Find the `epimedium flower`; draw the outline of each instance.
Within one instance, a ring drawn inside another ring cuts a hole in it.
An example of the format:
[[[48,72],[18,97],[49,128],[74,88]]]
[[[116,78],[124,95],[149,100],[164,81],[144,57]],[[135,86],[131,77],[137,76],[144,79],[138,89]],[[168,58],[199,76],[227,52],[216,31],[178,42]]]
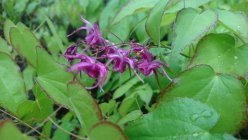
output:
[[[167,67],[167,68],[169,67],[165,64],[157,60],[150,61],[146,60],[141,60],[143,61],[139,61],[137,64],[137,66],[140,72],[145,76],[149,76],[153,74],[155,71],[156,73],[158,69],[161,69],[163,73],[167,78],[167,80],[168,78],[171,82],[172,80],[168,75],[166,71],[164,70],[163,66]]]
[[[77,32],[81,30],[87,30],[88,32],[87,36],[85,37],[85,41],[87,45],[94,46],[102,45],[106,43],[104,38],[102,37],[102,33],[101,33],[97,24],[95,22],[93,25],[88,21],[81,16],[81,20],[87,25],[85,26],[83,26],[79,28],[67,36],[70,36]]]
[[[81,62],[80,62],[76,64],[71,66],[68,71],[72,72],[72,71],[76,70],[75,75],[74,73],[74,77],[75,79],[76,75],[82,71],[86,73],[89,77],[97,79],[97,83],[91,87],[86,87],[86,89],[93,89],[97,87],[100,87],[100,90],[103,91],[103,89],[102,88],[106,81],[107,76],[108,72],[108,68],[103,64],[92,58],[88,56],[82,55],[82,57]]]
[[[141,56],[140,60],[135,63],[140,72],[145,76],[149,76],[153,74],[153,73],[158,71],[158,69],[161,69],[164,75],[171,81],[173,80],[168,76],[168,75],[166,71],[165,71],[163,67],[166,66],[164,67],[170,68],[166,64],[154,59],[155,58],[148,49],[141,45],[132,41],[131,40],[130,45],[131,47],[133,52],[135,52],[138,56],[141,55]]]
[[[74,60],[74,59],[77,54],[77,46],[75,45],[70,45],[72,46],[68,47],[64,54],[64,56],[69,62],[73,60]]]
[[[108,40],[103,38],[98,26],[95,22],[93,25],[82,17],[81,16],[81,20],[87,25],[81,27],[75,31],[71,34],[69,36],[80,30],[87,30],[88,32],[87,36],[78,43],[70,46],[64,54],[64,57],[70,62],[76,59],[79,60],[77,64],[72,65],[69,69],[70,72],[75,71],[74,78],[80,73],[82,72],[86,73],[89,77],[96,79],[96,83],[91,87],[86,87],[86,89],[93,89],[99,87],[101,91],[103,91],[102,86],[105,84],[108,72],[108,68],[110,64],[113,64],[113,71],[117,72],[122,73],[128,68],[133,71],[136,76],[143,82],[143,81],[138,74],[137,70],[141,72],[145,76],[149,76],[153,74],[153,73],[157,74],[157,72],[162,73],[170,80],[171,80],[164,68],[165,67],[169,67],[164,63],[155,59],[155,58],[149,50],[149,49],[142,45],[133,41],[129,42],[130,48],[126,50],[116,46],[116,44]],[[84,44],[85,48],[78,52],[78,48],[80,44]],[[124,43],[120,43],[121,46],[129,44]],[[90,55],[85,55],[88,53]]]
[[[126,70],[126,66],[130,66],[128,67],[131,68],[137,77],[143,82],[144,81],[140,78],[135,69],[135,63],[137,60],[133,58],[130,58],[130,52],[129,50],[125,50],[120,48],[113,48],[110,52],[112,53],[107,54],[107,56],[109,59],[109,61],[107,65],[111,62],[113,61],[113,70],[122,73]]]

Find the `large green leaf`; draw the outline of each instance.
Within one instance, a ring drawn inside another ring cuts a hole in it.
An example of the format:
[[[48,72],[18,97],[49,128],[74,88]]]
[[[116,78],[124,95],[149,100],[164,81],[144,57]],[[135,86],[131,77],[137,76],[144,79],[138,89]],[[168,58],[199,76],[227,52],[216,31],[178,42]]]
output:
[[[27,100],[27,95],[26,97],[24,82],[22,78],[18,67],[8,54],[1,52],[0,53],[0,94],[1,96],[0,101],[0,105],[8,110],[13,113],[15,113],[17,109],[17,108],[23,101]]]
[[[224,133],[224,132],[233,133],[240,129],[245,118],[246,103],[246,99],[243,86],[239,80],[229,75],[220,74],[215,72],[211,67],[206,65],[198,66],[186,71],[174,79],[172,84],[164,93],[160,102],[168,102],[170,99],[178,97],[187,97],[192,98],[208,105],[215,109],[220,115],[220,118],[217,124],[212,128],[211,127],[211,132]]]
[[[1,140],[33,140],[33,138],[27,136],[21,133],[18,129],[19,128],[16,128],[14,124],[8,121],[3,121],[1,122],[0,123],[0,136]]]
[[[223,11],[218,11],[218,17],[219,21],[221,21],[224,25],[230,29],[242,39],[243,41],[248,42],[248,17],[244,14],[246,13],[235,13],[230,11],[222,10]]]
[[[235,40],[232,36],[225,34],[210,34],[202,39],[197,46],[197,50],[195,55],[193,59],[192,58],[191,66],[199,64],[207,64],[214,68],[216,72],[224,73],[233,74],[240,76],[246,76],[248,72],[248,65],[246,65],[248,62],[247,58],[248,52],[248,46],[246,45],[240,46],[236,46],[235,44]]]
[[[121,129],[116,125],[110,122],[105,121],[101,121],[103,122],[100,122],[93,126],[89,134],[89,136],[90,140],[127,140],[126,136],[125,135]]]
[[[175,139],[186,140],[188,139],[193,140],[197,140],[201,139],[205,140],[212,139],[217,139],[215,140],[222,139],[210,133],[210,131],[215,125],[218,121],[219,115],[214,109],[200,102],[187,98],[178,98],[163,102],[152,112],[146,115],[142,118],[128,125],[125,131],[127,135],[130,140],[166,140]]]
[[[132,15],[137,12],[140,11],[148,10],[149,9],[155,6],[155,4],[159,1],[157,0],[130,0],[119,12],[116,16],[113,22],[113,24],[117,24],[116,23],[121,21],[124,18],[128,16]]]
[[[169,0],[162,0],[158,2],[151,11],[146,22],[146,30],[149,36],[150,36],[154,43],[159,44],[160,42],[160,37],[161,39],[160,32],[160,25],[162,18],[163,15],[166,8],[167,3],[168,5]]]
[[[184,48],[195,42],[203,36],[212,28],[213,28],[217,21],[217,15],[212,11],[208,10],[201,13],[195,10],[190,8],[187,8],[183,10],[177,15],[177,19],[175,25],[175,36],[174,38],[172,51],[169,62],[173,69],[175,64],[178,64],[178,62],[181,58],[180,55],[179,55]]]

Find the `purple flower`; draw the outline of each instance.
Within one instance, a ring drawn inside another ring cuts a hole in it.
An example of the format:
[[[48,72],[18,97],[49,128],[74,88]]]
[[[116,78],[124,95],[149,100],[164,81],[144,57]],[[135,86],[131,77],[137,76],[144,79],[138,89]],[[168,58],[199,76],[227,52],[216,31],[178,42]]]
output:
[[[74,60],[74,58],[77,54],[77,46],[73,45],[68,48],[67,49],[65,53],[64,52],[64,56],[69,62],[73,60]]]
[[[169,67],[165,64],[157,60],[150,61],[146,60],[141,60],[143,61],[138,62],[137,66],[140,72],[145,76],[149,76],[155,72],[159,69],[161,69],[164,75],[171,81],[173,80],[168,76],[168,75],[166,71],[164,70],[163,66],[166,66],[167,68]]]
[[[171,80],[164,68],[164,66],[168,68],[167,65],[155,59],[155,58],[149,50],[141,44],[131,41],[129,45],[130,45],[130,49],[126,50],[119,48],[113,43],[103,38],[98,26],[95,22],[93,25],[82,17],[81,16],[81,20],[87,25],[81,27],[69,35],[69,36],[80,30],[87,30],[87,36],[78,43],[70,46],[63,55],[68,61],[72,61],[76,59],[80,61],[78,63],[71,66],[68,71],[75,71],[74,78],[78,75],[78,73],[84,72],[90,77],[96,79],[96,84],[91,87],[87,87],[87,89],[91,89],[99,87],[101,91],[103,91],[102,86],[105,84],[108,72],[108,67],[110,63],[113,63],[113,71],[118,71],[116,72],[123,73],[127,68],[132,69],[136,76],[143,82],[143,81],[138,74],[136,70],[138,70],[145,76],[149,76],[154,73],[162,71],[165,76],[170,80]],[[78,52],[77,47],[82,44],[85,44],[85,48]],[[86,55],[87,51],[91,56]],[[123,43],[120,45],[128,45]],[[102,62],[106,62],[106,64],[100,63]],[[90,57],[94,55],[94,58]]]
[[[141,45],[137,43],[135,43],[132,41],[130,42],[131,50],[137,54],[135,55],[139,55],[137,56],[141,55],[142,57],[142,59],[146,59],[147,60],[152,61],[154,57],[149,51],[148,49]]]
[[[163,66],[167,66],[165,67],[170,68],[167,65],[157,60],[154,60],[155,57],[150,53],[148,49],[141,45],[132,41],[131,40],[130,45],[131,46],[133,53],[134,51],[137,55],[141,55],[141,59],[134,64],[138,67],[138,68],[141,73],[145,76],[149,76],[155,72],[159,69],[161,69],[162,70],[164,75],[171,81],[173,80],[168,76],[168,75],[166,71],[164,70]]]
[[[85,26],[83,26],[79,28],[73,32],[69,35],[67,36],[70,36],[75,33],[81,30],[87,30],[88,32],[88,33],[85,39],[87,45],[94,46],[102,45],[105,44],[105,40],[102,36],[102,34],[99,29],[98,25],[96,23],[93,25],[88,21],[81,16],[81,20],[87,25]]]
[[[103,64],[99,62],[88,56],[84,56],[83,58],[82,56],[81,62],[78,63],[70,67],[68,71],[71,71],[69,72],[76,70],[74,77],[76,77],[76,75],[82,71],[86,73],[89,77],[97,79],[97,83],[94,86],[90,87],[86,87],[86,89],[93,89],[97,87],[101,87],[100,88],[102,92],[103,90],[102,88],[106,81],[107,76],[108,72],[108,71],[107,67]]]
[[[139,79],[143,82],[144,81],[140,78],[135,69],[135,63],[137,60],[133,58],[130,58],[130,51],[121,49],[122,48],[119,48],[115,50],[114,49],[110,50],[113,52],[108,54],[107,53],[107,57],[111,60],[107,63],[109,63],[113,61],[113,70],[122,73],[126,70],[126,66],[128,65],[134,72]]]

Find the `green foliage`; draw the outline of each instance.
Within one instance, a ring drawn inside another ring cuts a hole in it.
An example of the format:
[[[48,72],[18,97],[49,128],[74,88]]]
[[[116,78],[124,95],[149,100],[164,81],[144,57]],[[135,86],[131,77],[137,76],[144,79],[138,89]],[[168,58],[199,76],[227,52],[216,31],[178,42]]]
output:
[[[218,121],[214,127],[212,127],[211,132],[223,133],[227,132],[230,133],[234,133],[242,126],[242,122],[245,118],[246,102],[245,97],[245,93],[242,85],[240,81],[233,77],[229,75],[215,73],[215,72],[211,67],[203,65],[204,66],[197,66],[191,69],[186,71],[175,78],[173,84],[164,92],[166,93],[159,102],[165,102],[176,97],[186,97],[194,99],[202,102],[211,107],[221,116]]]
[[[126,133],[131,140],[139,140],[160,139],[196,139],[194,140],[203,139],[226,139],[221,136],[223,134],[212,134],[210,130],[214,127],[218,120],[219,116],[217,112],[212,108],[204,104],[189,98],[176,98],[166,102],[162,102],[156,109],[156,110],[144,116],[143,118],[136,121],[132,124],[126,128]]]
[[[17,109],[20,104],[26,99],[27,99],[27,96],[26,96],[24,83],[19,70],[15,63],[9,55],[5,53],[0,53],[0,66],[1,64],[0,71],[0,91],[1,95],[0,104],[11,112],[16,114]]]
[[[191,65],[203,64],[207,64],[214,68],[216,72],[222,73],[233,74],[239,76],[245,76],[248,71],[248,69],[247,65],[243,65],[247,63],[247,61],[246,57],[248,53],[248,50],[247,45],[243,45],[239,46],[235,43],[235,39],[231,36],[226,34],[209,34],[209,35],[203,38],[198,44],[196,53],[193,59],[192,58],[192,63]]]
[[[14,124],[8,121],[3,121],[2,123],[1,121],[0,128],[0,135],[1,139],[6,140],[14,139],[23,140],[33,140],[33,138],[27,136],[21,133],[18,129],[19,128],[16,128]]]

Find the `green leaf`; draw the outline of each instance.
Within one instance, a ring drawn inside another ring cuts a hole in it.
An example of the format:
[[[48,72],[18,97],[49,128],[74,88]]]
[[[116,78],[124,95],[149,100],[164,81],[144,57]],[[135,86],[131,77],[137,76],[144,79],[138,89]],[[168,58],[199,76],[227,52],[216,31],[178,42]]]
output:
[[[192,66],[199,64],[207,64],[214,68],[215,71],[220,73],[224,73],[233,74],[239,76],[246,76],[248,71],[248,65],[244,65],[248,62],[247,58],[248,52],[248,45],[238,46],[235,45],[235,40],[232,36],[225,34],[209,34],[209,35],[205,37],[198,43],[197,48],[196,54],[192,60],[191,65]]]
[[[89,136],[90,140],[127,140],[126,136],[125,135],[121,129],[116,125],[110,122],[105,121],[101,121],[103,122],[100,122],[93,126],[89,134]]]
[[[201,13],[200,13],[193,9],[189,8],[180,11],[179,13],[175,24],[175,34],[176,36],[174,38],[172,52],[170,57],[169,64],[174,68],[177,63],[182,57],[179,55],[184,48],[195,42],[207,33],[210,29],[214,27],[217,21],[217,15],[212,11],[208,10]]]
[[[27,95],[26,97],[24,82],[22,78],[18,67],[9,55],[5,53],[0,52],[0,92],[1,96],[0,101],[1,106],[5,108],[9,111],[13,113],[15,113],[17,109],[17,108],[23,101],[27,100]]]
[[[15,27],[15,25],[11,20],[7,19],[4,23],[4,36],[8,43],[10,43],[10,35],[9,34],[11,27]]]
[[[146,84],[139,86],[137,88],[133,89],[133,91],[129,93],[131,94],[137,95],[136,94],[140,97],[140,99],[146,103],[146,105],[149,105],[150,102],[153,94],[153,92],[150,86],[148,85],[150,84]]]
[[[137,77],[136,77],[132,78],[132,79],[128,81],[117,89],[114,93],[113,95],[113,99],[116,99],[122,96],[131,88],[137,83],[140,81]]]
[[[118,13],[115,18],[113,22],[113,24],[115,24],[119,22],[124,18],[128,16],[132,15],[138,12],[139,11],[144,11],[149,9],[155,6],[155,4],[159,1],[157,0],[141,0],[143,1],[137,0],[130,0]]]
[[[59,73],[59,71],[56,72],[58,75],[54,77],[59,77],[62,79],[57,79],[45,77],[41,76],[37,78],[37,81],[42,88],[46,93],[50,97],[58,103],[67,107],[74,112],[77,116],[83,128],[87,131],[93,125],[101,119],[101,113],[99,107],[89,93],[83,89],[83,87],[78,84],[69,84],[69,79],[60,75],[64,75],[64,73]],[[59,80],[64,80],[65,81],[61,81]]]
[[[28,29],[24,29],[19,27],[11,27],[9,35],[10,37],[10,41],[15,50],[21,55],[26,58],[29,63],[34,67],[38,66],[37,65],[37,61],[36,56],[37,56],[36,49],[37,46],[41,46],[40,45],[39,43],[32,33]]]
[[[37,85],[33,87],[33,93],[35,97],[35,99],[34,101],[30,100],[25,100],[27,101],[22,102],[22,104],[18,106],[17,113],[18,118],[20,118],[23,120],[27,123],[31,124],[37,122],[41,122],[45,119],[52,113],[53,109],[53,103]]]
[[[71,114],[70,112],[66,114],[62,119],[62,121],[60,127],[67,131],[72,132],[77,127],[77,123],[78,123],[75,118],[73,118],[72,112]],[[71,135],[66,133],[60,129],[58,128],[57,127],[56,131],[55,131],[52,139],[55,140],[69,140],[71,136]]]
[[[75,94],[76,95],[69,97],[70,107],[75,113],[77,115],[80,122],[82,126],[83,129],[84,127],[87,131],[88,130],[96,123],[100,120],[102,119],[102,115],[100,111],[100,109],[98,105],[95,101],[91,96],[90,94],[83,90],[81,90],[79,89],[83,87],[76,87],[78,88],[74,88],[73,94]]]
[[[187,139],[195,140],[204,139],[219,139],[210,133],[211,128],[213,128],[217,122],[219,118],[218,113],[212,108],[200,102],[187,98],[174,98],[176,99],[166,101],[161,103],[154,111],[146,115],[142,118],[129,124],[125,131],[126,134],[130,140],[151,140],[178,139],[186,140]]]
[[[113,112],[117,105],[116,106],[116,101],[114,100],[110,100],[108,103],[106,102],[100,104],[100,108],[103,114],[107,115],[105,116],[110,116],[112,112]]]
[[[143,115],[144,114],[140,111],[142,110],[136,110],[132,111],[125,116],[121,118],[118,122],[119,125],[123,125],[131,121],[133,121],[137,119]]]
[[[112,27],[109,29],[110,24],[114,17],[118,11],[118,9],[120,9],[127,0],[110,0],[102,11],[100,17],[99,22],[99,26],[105,37],[107,35],[108,29],[109,31]]]
[[[3,121],[1,122],[0,123],[0,138],[3,140],[33,140],[33,138],[27,136],[21,133],[18,129],[19,128],[16,128],[14,124],[9,121]]]
[[[139,105],[140,107],[137,97],[137,95],[133,94],[131,94],[122,101],[120,106],[118,110],[121,115],[124,116],[131,111],[138,109],[139,109]]]
[[[209,2],[211,0],[172,0],[172,2],[179,1],[175,3],[177,4],[174,4],[168,8],[165,12],[166,13],[174,13],[181,10],[185,8],[196,8]]]
[[[151,11],[147,19],[146,24],[146,30],[149,36],[150,36],[154,43],[159,44],[160,42],[160,37],[161,39],[160,32],[160,26],[162,18],[163,15],[166,8],[167,3],[168,5],[169,0],[162,0],[158,2]]]
[[[108,35],[108,39],[115,43],[120,43],[128,39],[130,30],[131,30],[131,18],[126,18],[124,19],[120,22],[117,24],[113,25],[112,24],[108,30],[109,34]]]
[[[149,37],[147,33],[145,28],[146,20],[147,19],[141,19],[144,17],[142,16],[138,16],[138,15],[136,16],[140,19],[139,20],[140,22],[137,26],[136,24],[135,33],[139,41],[140,42],[144,42],[149,39]],[[144,16],[146,16],[145,13]],[[144,20],[142,21],[140,21],[140,20]]]
[[[62,53],[66,52],[65,51],[65,47],[63,46],[63,42],[62,41],[58,35],[54,25],[51,20],[50,20],[47,16],[46,21],[54,37],[59,48]]]
[[[10,54],[10,50],[11,51],[9,47],[8,46],[7,42],[2,38],[0,36],[0,52],[3,52],[7,54]]]
[[[34,76],[34,71],[35,71],[31,66],[27,66],[24,70],[23,73],[23,77],[25,84],[26,90],[28,90],[32,89],[32,88],[34,84],[34,80],[33,82]]]
[[[204,65],[200,65],[202,66],[197,66],[191,69],[184,72],[175,78],[171,86],[164,91],[164,96],[162,96],[160,102],[167,102],[172,99],[178,97],[186,97],[194,99],[200,101],[205,104],[212,107],[214,109],[220,114],[220,118],[217,124],[212,128],[211,127],[211,132],[223,133],[227,132],[229,133],[233,133],[237,132],[240,128],[245,118],[246,106],[246,99],[244,89],[241,82],[237,79],[229,75],[222,74],[216,73],[210,66]]]
[[[223,10],[219,10],[218,13],[218,17],[219,21],[223,23],[224,25],[230,29],[236,34],[245,42],[247,43],[248,41],[248,20],[247,16],[243,13],[236,13],[229,11]]]

